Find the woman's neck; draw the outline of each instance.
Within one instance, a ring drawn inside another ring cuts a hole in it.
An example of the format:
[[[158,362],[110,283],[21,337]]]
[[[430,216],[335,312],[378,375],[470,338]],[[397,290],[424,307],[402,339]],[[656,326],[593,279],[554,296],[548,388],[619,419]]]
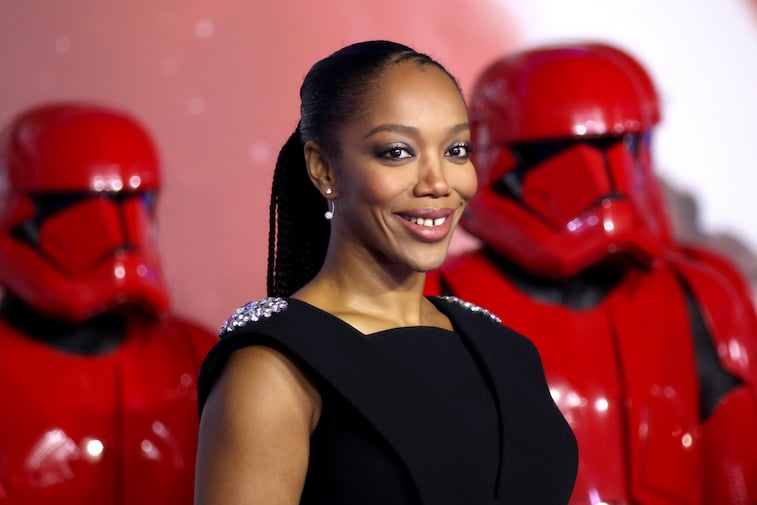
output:
[[[373,261],[355,261],[349,258],[336,258],[332,256],[327,258],[322,269],[312,281],[296,292],[293,296],[320,308],[346,321],[365,333],[370,333],[393,327],[428,325],[447,327],[446,321],[438,319],[438,311],[423,295],[425,273],[414,271],[394,265],[385,266]]]

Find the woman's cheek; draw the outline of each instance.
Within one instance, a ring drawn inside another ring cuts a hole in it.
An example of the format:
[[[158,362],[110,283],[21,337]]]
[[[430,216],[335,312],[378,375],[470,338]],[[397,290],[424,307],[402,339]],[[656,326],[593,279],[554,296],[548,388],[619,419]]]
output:
[[[370,173],[363,179],[360,192],[364,201],[376,204],[385,203],[392,200],[402,193],[405,188],[409,183],[404,183],[400,174]]]
[[[468,163],[468,168],[463,175],[461,173],[462,178],[459,184],[458,192],[464,201],[468,201],[476,194],[478,187],[478,182],[475,169],[472,163]]]

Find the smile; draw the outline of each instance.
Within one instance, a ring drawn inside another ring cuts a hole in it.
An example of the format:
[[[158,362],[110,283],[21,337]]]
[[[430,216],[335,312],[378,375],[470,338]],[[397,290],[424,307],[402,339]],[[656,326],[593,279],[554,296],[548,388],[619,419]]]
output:
[[[411,222],[420,226],[429,227],[442,226],[446,221],[448,217],[439,217],[434,219],[409,216],[401,216],[405,220]]]
[[[425,208],[398,212],[395,214],[404,227],[414,238],[423,242],[430,243],[441,241],[448,239],[452,230],[454,210],[450,208]]]

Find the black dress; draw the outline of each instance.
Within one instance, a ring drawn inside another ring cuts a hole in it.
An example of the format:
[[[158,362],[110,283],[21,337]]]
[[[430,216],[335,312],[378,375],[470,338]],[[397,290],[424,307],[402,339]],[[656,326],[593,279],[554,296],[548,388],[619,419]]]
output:
[[[454,298],[429,298],[452,322],[455,332],[429,327],[403,327],[366,335],[332,315],[297,299],[263,299],[241,308],[223,327],[220,341],[206,357],[198,383],[200,411],[231,351],[250,345],[266,345],[285,353],[310,376],[322,397],[323,411],[311,439],[310,460],[301,504],[338,505],[477,505],[514,504],[559,505],[568,503],[577,470],[577,446],[572,432],[551,398],[536,349],[528,339],[504,327],[490,313]]]

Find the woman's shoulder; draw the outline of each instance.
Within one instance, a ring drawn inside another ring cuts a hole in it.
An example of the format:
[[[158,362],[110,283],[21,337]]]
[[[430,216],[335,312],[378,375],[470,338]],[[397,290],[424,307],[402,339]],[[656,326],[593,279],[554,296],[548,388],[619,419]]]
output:
[[[292,332],[285,329],[296,321],[297,309],[292,307],[290,300],[278,297],[268,297],[250,301],[236,308],[221,326],[218,334],[220,338],[204,358],[198,378],[198,397],[200,413],[209,394],[222,372],[231,361],[245,366],[236,366],[236,369],[263,370],[269,365],[273,366],[282,359],[281,336]]]
[[[284,298],[278,297],[268,297],[250,301],[236,308],[228,318],[222,325],[219,331],[219,336],[223,338],[228,334],[238,329],[245,328],[254,328],[257,323],[265,321],[277,315],[286,313],[290,306],[290,301]]]
[[[508,326],[499,316],[484,307],[472,302],[453,296],[430,296],[429,299],[443,312],[447,315],[458,330],[482,341],[488,341],[498,345],[515,346],[529,352],[537,352],[534,344],[529,338]]]
[[[249,350],[255,347],[265,347],[277,351],[273,356],[285,358],[311,377],[319,376],[321,370],[337,363],[334,350],[345,338],[346,328],[333,316],[295,298],[267,297],[250,301],[236,308],[222,325],[219,333],[220,339],[204,358],[198,380],[198,398],[201,411],[210,391],[233,354],[237,361],[269,360],[271,355]]]
[[[440,304],[445,304],[458,307],[458,308],[465,309],[468,313],[482,316],[498,324],[502,322],[500,317],[485,308],[468,301],[462,299],[455,296],[436,296],[431,298],[438,301],[437,307],[441,309]]]

